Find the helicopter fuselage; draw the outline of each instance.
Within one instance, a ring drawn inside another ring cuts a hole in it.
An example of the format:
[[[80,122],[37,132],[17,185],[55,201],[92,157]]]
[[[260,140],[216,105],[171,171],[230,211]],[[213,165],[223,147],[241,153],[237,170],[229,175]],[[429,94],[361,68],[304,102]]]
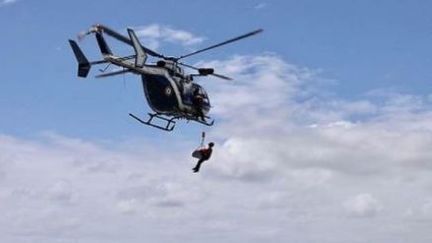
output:
[[[169,116],[194,116],[196,113],[196,108],[193,103],[194,95],[196,89],[203,99],[201,107],[203,113],[206,114],[210,111],[210,104],[208,96],[204,89],[198,84],[189,82],[181,78],[171,76],[166,68],[153,67],[159,69],[160,73],[156,74],[155,73],[149,74],[142,74],[142,82],[145,95],[151,109],[157,113]]]
[[[201,109],[204,115],[208,114],[210,107],[210,102],[207,94],[203,87],[187,79],[183,73],[183,69],[177,66],[171,66],[169,62],[163,67],[155,65],[145,65],[142,67],[136,67],[133,62],[111,55],[105,55],[103,60],[126,69],[133,73],[141,75],[145,96],[151,109],[156,113],[168,116],[191,118],[195,117],[197,112],[195,106],[193,105],[194,93],[197,89],[198,94],[203,98]]]

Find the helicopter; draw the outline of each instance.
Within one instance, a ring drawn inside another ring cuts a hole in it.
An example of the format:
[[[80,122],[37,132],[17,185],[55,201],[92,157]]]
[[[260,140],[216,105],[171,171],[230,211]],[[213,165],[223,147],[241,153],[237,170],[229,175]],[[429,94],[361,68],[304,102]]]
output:
[[[108,64],[104,69],[99,69],[102,73],[94,77],[101,78],[130,73],[141,75],[142,84],[146,99],[153,113],[148,113],[148,119],[144,120],[131,113],[128,114],[140,123],[166,131],[172,131],[176,124],[176,120],[180,119],[184,119],[197,122],[210,127],[214,124],[214,120],[208,116],[211,106],[208,94],[202,86],[194,82],[194,77],[206,76],[211,75],[224,80],[233,80],[229,77],[215,73],[213,68],[199,68],[179,61],[180,60],[214,48],[252,36],[263,31],[259,29],[202,49],[177,57],[165,56],[150,49],[141,44],[139,39],[133,29],[129,28],[127,30],[128,36],[123,35],[104,25],[97,24],[90,27],[87,31],[83,32],[78,35],[79,40],[88,35],[94,34],[101,53],[103,58],[102,60],[89,62],[76,41],[69,39],[69,42],[78,64],[78,77],[85,78],[87,77],[93,65]],[[117,56],[113,54],[104,37],[104,34],[133,47],[135,55],[127,56]],[[122,69],[109,72],[105,72],[110,64],[121,68]],[[183,67],[189,68],[198,72],[193,74],[185,74]],[[146,62],[149,56],[159,59],[156,63],[150,63]]]

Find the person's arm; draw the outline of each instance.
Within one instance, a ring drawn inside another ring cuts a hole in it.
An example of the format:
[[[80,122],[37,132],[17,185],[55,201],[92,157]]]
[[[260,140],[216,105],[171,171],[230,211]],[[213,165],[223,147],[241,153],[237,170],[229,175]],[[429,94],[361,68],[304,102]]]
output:
[[[201,152],[202,157],[206,159],[209,158],[210,153],[209,149],[205,148],[207,149],[202,149]]]
[[[208,148],[204,150],[204,154],[203,152],[202,154],[205,159],[209,159],[211,157],[212,151],[212,150]]]

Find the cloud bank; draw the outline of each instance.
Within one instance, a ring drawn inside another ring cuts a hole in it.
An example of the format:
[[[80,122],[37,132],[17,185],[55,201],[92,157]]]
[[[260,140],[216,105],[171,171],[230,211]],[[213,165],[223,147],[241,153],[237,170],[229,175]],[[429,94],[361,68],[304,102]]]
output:
[[[187,141],[168,154],[163,149],[141,141],[131,145],[129,141],[101,143],[66,137],[55,133],[45,133],[33,139],[18,138],[7,135],[0,136],[0,209],[4,216],[0,220],[1,242],[141,242],[145,241],[174,242],[366,242],[431,242],[430,225],[432,221],[431,199],[432,119],[430,99],[426,96],[389,92],[385,90],[374,90],[350,100],[339,98],[325,87],[328,82],[319,72],[287,63],[276,55],[265,54],[258,56],[235,56],[226,60],[202,62],[196,65],[214,67],[218,73],[234,77],[236,82],[206,81],[217,122],[207,135],[216,141],[216,148],[212,160],[204,164],[201,174],[191,174],[193,165]]]
[[[158,49],[162,42],[168,42],[178,44],[185,46],[190,46],[198,44],[204,41],[204,38],[195,35],[187,31],[173,28],[168,26],[157,24],[150,25],[144,26],[134,28],[137,35],[142,41],[142,43],[150,48],[154,49]]]

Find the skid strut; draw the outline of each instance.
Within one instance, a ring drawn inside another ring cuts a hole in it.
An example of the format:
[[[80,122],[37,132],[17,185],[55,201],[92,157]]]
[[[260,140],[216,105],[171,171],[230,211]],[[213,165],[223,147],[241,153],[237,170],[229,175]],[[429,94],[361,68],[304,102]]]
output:
[[[154,114],[148,113],[149,117],[150,118],[146,121],[144,121],[136,116],[130,113],[129,114],[130,116],[138,121],[143,124],[157,128],[163,130],[167,131],[171,131],[173,130],[175,126],[175,121],[173,120],[177,119],[176,117],[169,119],[161,116],[157,114]],[[153,118],[157,118],[166,122],[166,126],[162,126],[154,123],[152,123]]]
[[[208,126],[212,126],[214,124],[214,120],[212,120],[209,122],[204,121],[197,119],[195,119],[193,120],[204,125]]]

